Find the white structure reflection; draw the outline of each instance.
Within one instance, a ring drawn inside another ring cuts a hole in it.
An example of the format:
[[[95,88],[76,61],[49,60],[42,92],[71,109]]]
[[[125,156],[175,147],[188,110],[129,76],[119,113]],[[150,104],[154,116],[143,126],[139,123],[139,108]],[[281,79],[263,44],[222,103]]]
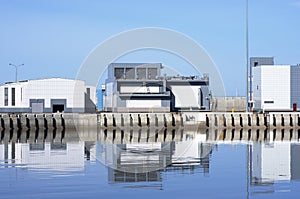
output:
[[[215,144],[206,142],[207,134],[199,134],[195,133],[192,135],[182,134],[182,141],[154,142],[136,142],[121,144],[115,144],[111,142],[112,137],[109,136],[104,138],[102,143],[97,146],[97,153],[104,164],[109,167],[109,171],[108,175],[110,183],[129,182],[146,182],[161,181],[160,173],[162,168],[165,171],[178,170],[182,170],[186,169],[193,170],[199,167],[203,173],[209,173],[209,158]],[[119,143],[125,140],[117,140],[117,138],[112,141]],[[158,135],[158,140],[162,140],[159,137],[164,135]],[[135,136],[135,131],[130,134]],[[126,132],[123,137],[127,137]]]
[[[251,173],[252,174],[251,179],[252,184],[257,184],[274,183],[275,181],[290,180],[300,179],[300,156],[299,158],[300,150],[300,145],[289,142],[273,142],[269,143],[253,143],[251,153],[252,164]]]
[[[45,142],[37,143],[10,143],[0,144],[0,163],[2,163],[2,166],[22,167],[30,169],[46,170],[53,171],[59,171],[63,172],[70,171],[79,171],[84,169],[85,156],[91,160],[95,160],[95,144],[91,143],[86,143],[82,141],[77,142],[71,142],[65,143],[61,142],[43,143]],[[89,148],[88,152],[85,148]]]

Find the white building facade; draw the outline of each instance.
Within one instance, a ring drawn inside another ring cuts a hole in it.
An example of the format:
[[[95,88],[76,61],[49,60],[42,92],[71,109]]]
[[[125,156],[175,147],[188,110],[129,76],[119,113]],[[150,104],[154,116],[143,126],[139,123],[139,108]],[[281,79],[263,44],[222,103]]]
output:
[[[95,112],[96,108],[96,88],[93,86],[87,86],[84,81],[58,78],[30,80],[8,83],[0,86],[0,112],[15,113],[38,113],[61,112],[74,112],[78,113],[85,112]]]
[[[260,109],[270,111],[289,111],[294,109],[298,106],[299,108],[300,102],[300,66],[282,65],[260,65],[253,68],[253,84],[252,82],[253,100],[254,104],[253,109],[258,110]]]

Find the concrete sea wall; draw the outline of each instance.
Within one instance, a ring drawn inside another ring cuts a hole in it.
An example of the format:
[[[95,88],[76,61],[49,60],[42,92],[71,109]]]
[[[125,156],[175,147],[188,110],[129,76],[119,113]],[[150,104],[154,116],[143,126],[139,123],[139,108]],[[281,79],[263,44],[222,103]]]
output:
[[[267,114],[241,113],[230,113],[226,112],[222,113],[206,112],[193,112],[171,113],[103,113],[96,114],[72,114],[68,113],[42,114],[0,114],[0,129],[39,129],[76,130],[80,131],[87,128],[93,129],[102,128],[155,128],[159,127],[172,128],[191,126],[197,126],[200,128],[296,128],[300,127],[300,114],[296,112],[275,112]]]

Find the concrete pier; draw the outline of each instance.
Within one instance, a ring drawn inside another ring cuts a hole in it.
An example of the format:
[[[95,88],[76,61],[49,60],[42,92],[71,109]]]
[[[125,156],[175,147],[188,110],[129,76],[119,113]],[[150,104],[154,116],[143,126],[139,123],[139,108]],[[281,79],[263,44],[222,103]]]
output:
[[[64,114],[59,113],[49,114],[34,114],[30,113],[18,114],[6,114],[0,113],[0,129],[4,129],[8,130],[10,129],[21,130],[21,129],[26,131],[27,129],[34,130],[39,130],[43,131],[44,129],[51,130],[55,129],[59,131],[66,129],[73,129],[78,128],[80,129],[88,127],[91,128],[97,128],[97,114],[69,114],[64,113]]]
[[[58,131],[67,130],[76,130],[80,131],[88,128],[92,131],[98,128],[117,129],[148,128],[174,128],[192,126],[204,129],[210,128],[245,129],[257,129],[292,128],[296,128],[300,127],[300,113],[296,112],[274,112],[266,114],[261,114],[236,112],[232,113],[224,112],[192,112],[170,113],[116,113],[105,112],[97,114],[75,114],[65,113],[43,114],[0,114],[0,129],[16,129],[14,130],[22,129],[23,131],[27,129],[33,130],[38,129],[42,131],[46,129],[50,131],[54,129]]]
[[[205,128],[258,128],[262,129],[267,128],[295,128],[300,126],[300,118],[299,113],[295,112],[289,113],[288,112],[282,113],[277,113],[277,112],[266,114],[244,113],[231,113],[195,112],[183,112],[181,113],[112,113],[102,113],[97,115],[97,120],[100,127],[107,128],[125,128],[129,127],[133,128],[138,127],[140,128],[145,127],[168,127],[196,125]]]

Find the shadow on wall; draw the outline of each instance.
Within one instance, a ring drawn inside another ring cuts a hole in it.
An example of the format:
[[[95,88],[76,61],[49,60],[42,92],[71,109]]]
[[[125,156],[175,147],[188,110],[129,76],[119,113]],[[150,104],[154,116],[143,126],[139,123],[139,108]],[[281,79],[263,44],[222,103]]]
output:
[[[85,93],[85,113],[95,113],[97,109],[97,107],[95,103],[91,100],[89,94]]]

